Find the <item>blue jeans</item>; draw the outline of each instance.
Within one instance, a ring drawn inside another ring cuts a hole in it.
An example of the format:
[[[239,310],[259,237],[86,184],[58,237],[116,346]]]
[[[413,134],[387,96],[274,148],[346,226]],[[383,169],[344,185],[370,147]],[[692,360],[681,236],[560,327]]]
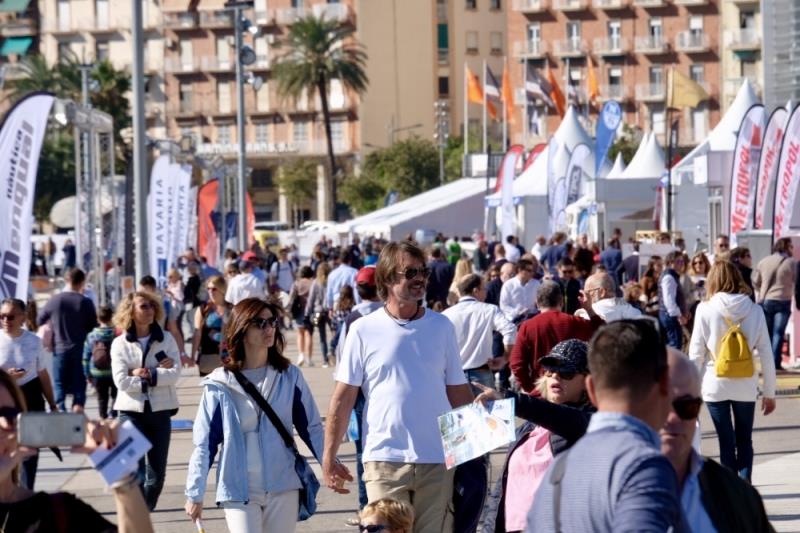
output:
[[[791,301],[773,300],[765,300],[761,305],[765,315],[769,335],[774,356],[776,369],[780,368],[782,363],[782,349],[785,332],[791,313]]]
[[[154,412],[151,410],[149,402],[145,402],[145,412],[141,413],[129,411],[120,411],[119,416],[120,424],[129,419],[138,428],[150,442],[153,446],[139,462],[138,479],[146,502],[150,511],[154,510],[163,487],[166,473],[168,451],[171,437],[171,412],[167,410]]]
[[[752,431],[754,422],[755,402],[728,401],[706,402],[710,414],[718,437],[721,464],[738,473],[739,477],[749,482],[751,478],[753,459]],[[731,410],[733,415],[731,419]]]
[[[368,498],[365,483],[363,479],[364,470],[363,463],[363,413],[365,405],[365,398],[360,389],[353,409],[356,415],[358,428],[359,438],[355,440],[356,454],[356,463],[358,484],[359,506],[359,511],[363,509],[368,503]]]
[[[82,364],[82,344],[63,352],[55,352],[53,360],[53,368],[55,388],[54,392],[56,404],[61,411],[65,411],[65,402],[67,394],[73,394],[73,406],[77,405],[84,406],[86,397],[86,381]]]
[[[494,374],[489,368],[477,368],[473,369],[464,370],[465,377],[470,384],[473,394],[477,395],[481,393],[482,391],[471,385],[471,382],[476,382],[490,388],[494,388]]]
[[[683,341],[683,331],[680,323],[677,317],[670,316],[662,310],[663,311],[659,311],[659,319],[666,338],[667,345],[679,350],[682,349]]]

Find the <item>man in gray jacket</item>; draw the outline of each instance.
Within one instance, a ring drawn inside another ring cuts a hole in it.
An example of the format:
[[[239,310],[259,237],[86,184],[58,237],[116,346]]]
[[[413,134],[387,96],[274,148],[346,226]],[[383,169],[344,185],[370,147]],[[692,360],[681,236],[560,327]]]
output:
[[[795,262],[792,258],[793,254],[793,245],[790,238],[781,238],[773,245],[773,253],[760,261],[753,273],[753,284],[756,294],[756,300],[763,308],[771,341],[776,371],[783,370],[782,363],[782,349],[785,332],[791,313],[791,300],[796,281],[795,274]]]

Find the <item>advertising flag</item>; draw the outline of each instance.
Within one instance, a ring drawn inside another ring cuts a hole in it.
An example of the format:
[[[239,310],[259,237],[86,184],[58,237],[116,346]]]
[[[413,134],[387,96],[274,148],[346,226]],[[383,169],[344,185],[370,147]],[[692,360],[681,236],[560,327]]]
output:
[[[773,234],[775,240],[787,235],[794,218],[800,218],[798,214],[800,210],[797,200],[797,190],[800,183],[800,114],[797,106],[792,113],[788,121],[780,153],[778,176],[774,199],[774,215]]]
[[[0,176],[3,192],[0,201],[0,220],[3,230],[0,234],[0,256],[2,260],[2,271],[0,279],[0,289],[4,298],[17,298],[27,302],[31,256],[31,238],[33,217],[32,213],[39,157],[50,111],[54,101],[53,94],[40,92],[27,95],[17,102],[7,113],[0,127]]]
[[[501,99],[504,105],[503,106],[506,118],[509,124],[515,124],[515,117],[513,111],[513,90],[510,78],[510,72],[507,63],[504,66],[502,81]]]
[[[486,72],[484,89],[487,99],[487,109],[489,116],[494,120],[498,120],[502,118],[498,116],[497,108],[500,104],[501,94],[500,85],[497,79],[492,72],[490,68],[486,64]]]
[[[174,201],[175,222],[173,230],[174,234],[172,242],[172,250],[170,260],[170,264],[178,259],[188,245],[188,240],[190,223],[190,219],[194,213],[194,207],[190,202],[191,176],[191,166],[187,165],[175,165],[175,178]]]
[[[771,225],[773,215],[772,211],[773,202],[768,200],[773,200],[778,168],[778,157],[785,130],[786,121],[790,112],[784,107],[779,107],[773,111],[767,123],[758,169],[758,178],[756,188],[756,200],[753,229],[766,229],[767,225]]]
[[[171,246],[173,238],[173,216],[174,206],[173,183],[173,166],[170,162],[170,156],[162,155],[155,162],[151,172],[150,192],[148,199],[148,237],[150,266],[150,275],[155,277],[160,287],[166,286],[166,277],[169,266],[169,259],[171,255]]]
[[[738,131],[731,174],[729,233],[732,243],[735,243],[736,234],[741,231],[752,228],[755,191],[756,182],[758,171],[758,163],[762,147],[762,137],[766,117],[763,105],[757,104],[750,107],[744,116]]]
[[[524,152],[524,147],[521,145],[513,145],[505,155],[501,164],[497,180],[501,194],[501,229],[503,241],[510,235],[516,235],[515,221],[516,217],[514,208],[513,195],[513,183],[518,162]]]
[[[592,163],[589,159],[592,151],[588,145],[581,143],[574,148],[569,160],[566,173],[566,202],[565,207],[574,203],[580,198],[583,185],[584,179],[592,177],[591,170]]]
[[[220,250],[220,246],[218,234],[213,222],[212,213],[216,211],[218,197],[219,179],[214,179],[205,183],[198,189],[197,196],[197,246],[198,254],[206,257],[209,265],[216,268]]]
[[[563,118],[566,111],[566,101],[563,93],[558,85],[553,73],[548,65],[547,72],[547,80],[551,89],[550,96],[559,114]]]
[[[587,93],[589,101],[595,106],[600,95],[599,86],[594,67],[591,55],[587,55],[588,64],[587,75]]]
[[[621,122],[622,117],[621,112],[621,108],[618,102],[609,99],[604,105],[600,114],[596,129],[595,152],[595,175],[597,175],[615,138],[617,130]]]

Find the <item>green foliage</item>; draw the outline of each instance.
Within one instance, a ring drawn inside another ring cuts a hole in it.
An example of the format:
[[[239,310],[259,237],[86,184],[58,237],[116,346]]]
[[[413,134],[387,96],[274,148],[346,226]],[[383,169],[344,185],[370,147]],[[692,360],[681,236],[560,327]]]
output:
[[[72,135],[57,131],[48,135],[44,140],[38,167],[34,215],[37,221],[46,221],[49,217],[50,211],[54,203],[61,199],[75,194],[75,172],[74,143]]]
[[[287,198],[290,204],[298,205],[315,197],[317,183],[317,166],[315,162],[311,160],[303,158],[299,158],[293,160],[282,166],[281,171],[277,179],[277,183]]]
[[[450,182],[463,177],[463,164],[464,154],[463,137],[449,137],[445,152],[445,181]],[[469,140],[469,149],[471,153],[479,152],[481,148],[480,146],[481,142],[477,136],[472,136]]]
[[[341,189],[341,197],[343,201],[349,205],[354,214],[364,214],[375,210],[383,206],[385,198],[387,194],[387,189],[383,182],[376,176],[372,174],[368,175],[363,174],[358,177],[350,177],[343,182]]]
[[[629,164],[638,148],[641,137],[630,125],[622,123],[622,133],[618,135],[608,151],[607,158],[613,163],[616,159],[618,153],[621,153],[625,165]]]

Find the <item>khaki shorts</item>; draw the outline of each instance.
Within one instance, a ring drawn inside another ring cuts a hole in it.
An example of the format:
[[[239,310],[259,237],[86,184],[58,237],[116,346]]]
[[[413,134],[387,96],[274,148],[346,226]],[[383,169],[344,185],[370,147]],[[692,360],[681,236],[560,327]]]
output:
[[[369,502],[385,498],[391,498],[411,504],[415,512],[414,533],[439,533],[452,531],[452,499],[454,470],[448,471],[443,464],[413,464],[393,462],[370,461],[364,463],[363,480],[365,484]]]

